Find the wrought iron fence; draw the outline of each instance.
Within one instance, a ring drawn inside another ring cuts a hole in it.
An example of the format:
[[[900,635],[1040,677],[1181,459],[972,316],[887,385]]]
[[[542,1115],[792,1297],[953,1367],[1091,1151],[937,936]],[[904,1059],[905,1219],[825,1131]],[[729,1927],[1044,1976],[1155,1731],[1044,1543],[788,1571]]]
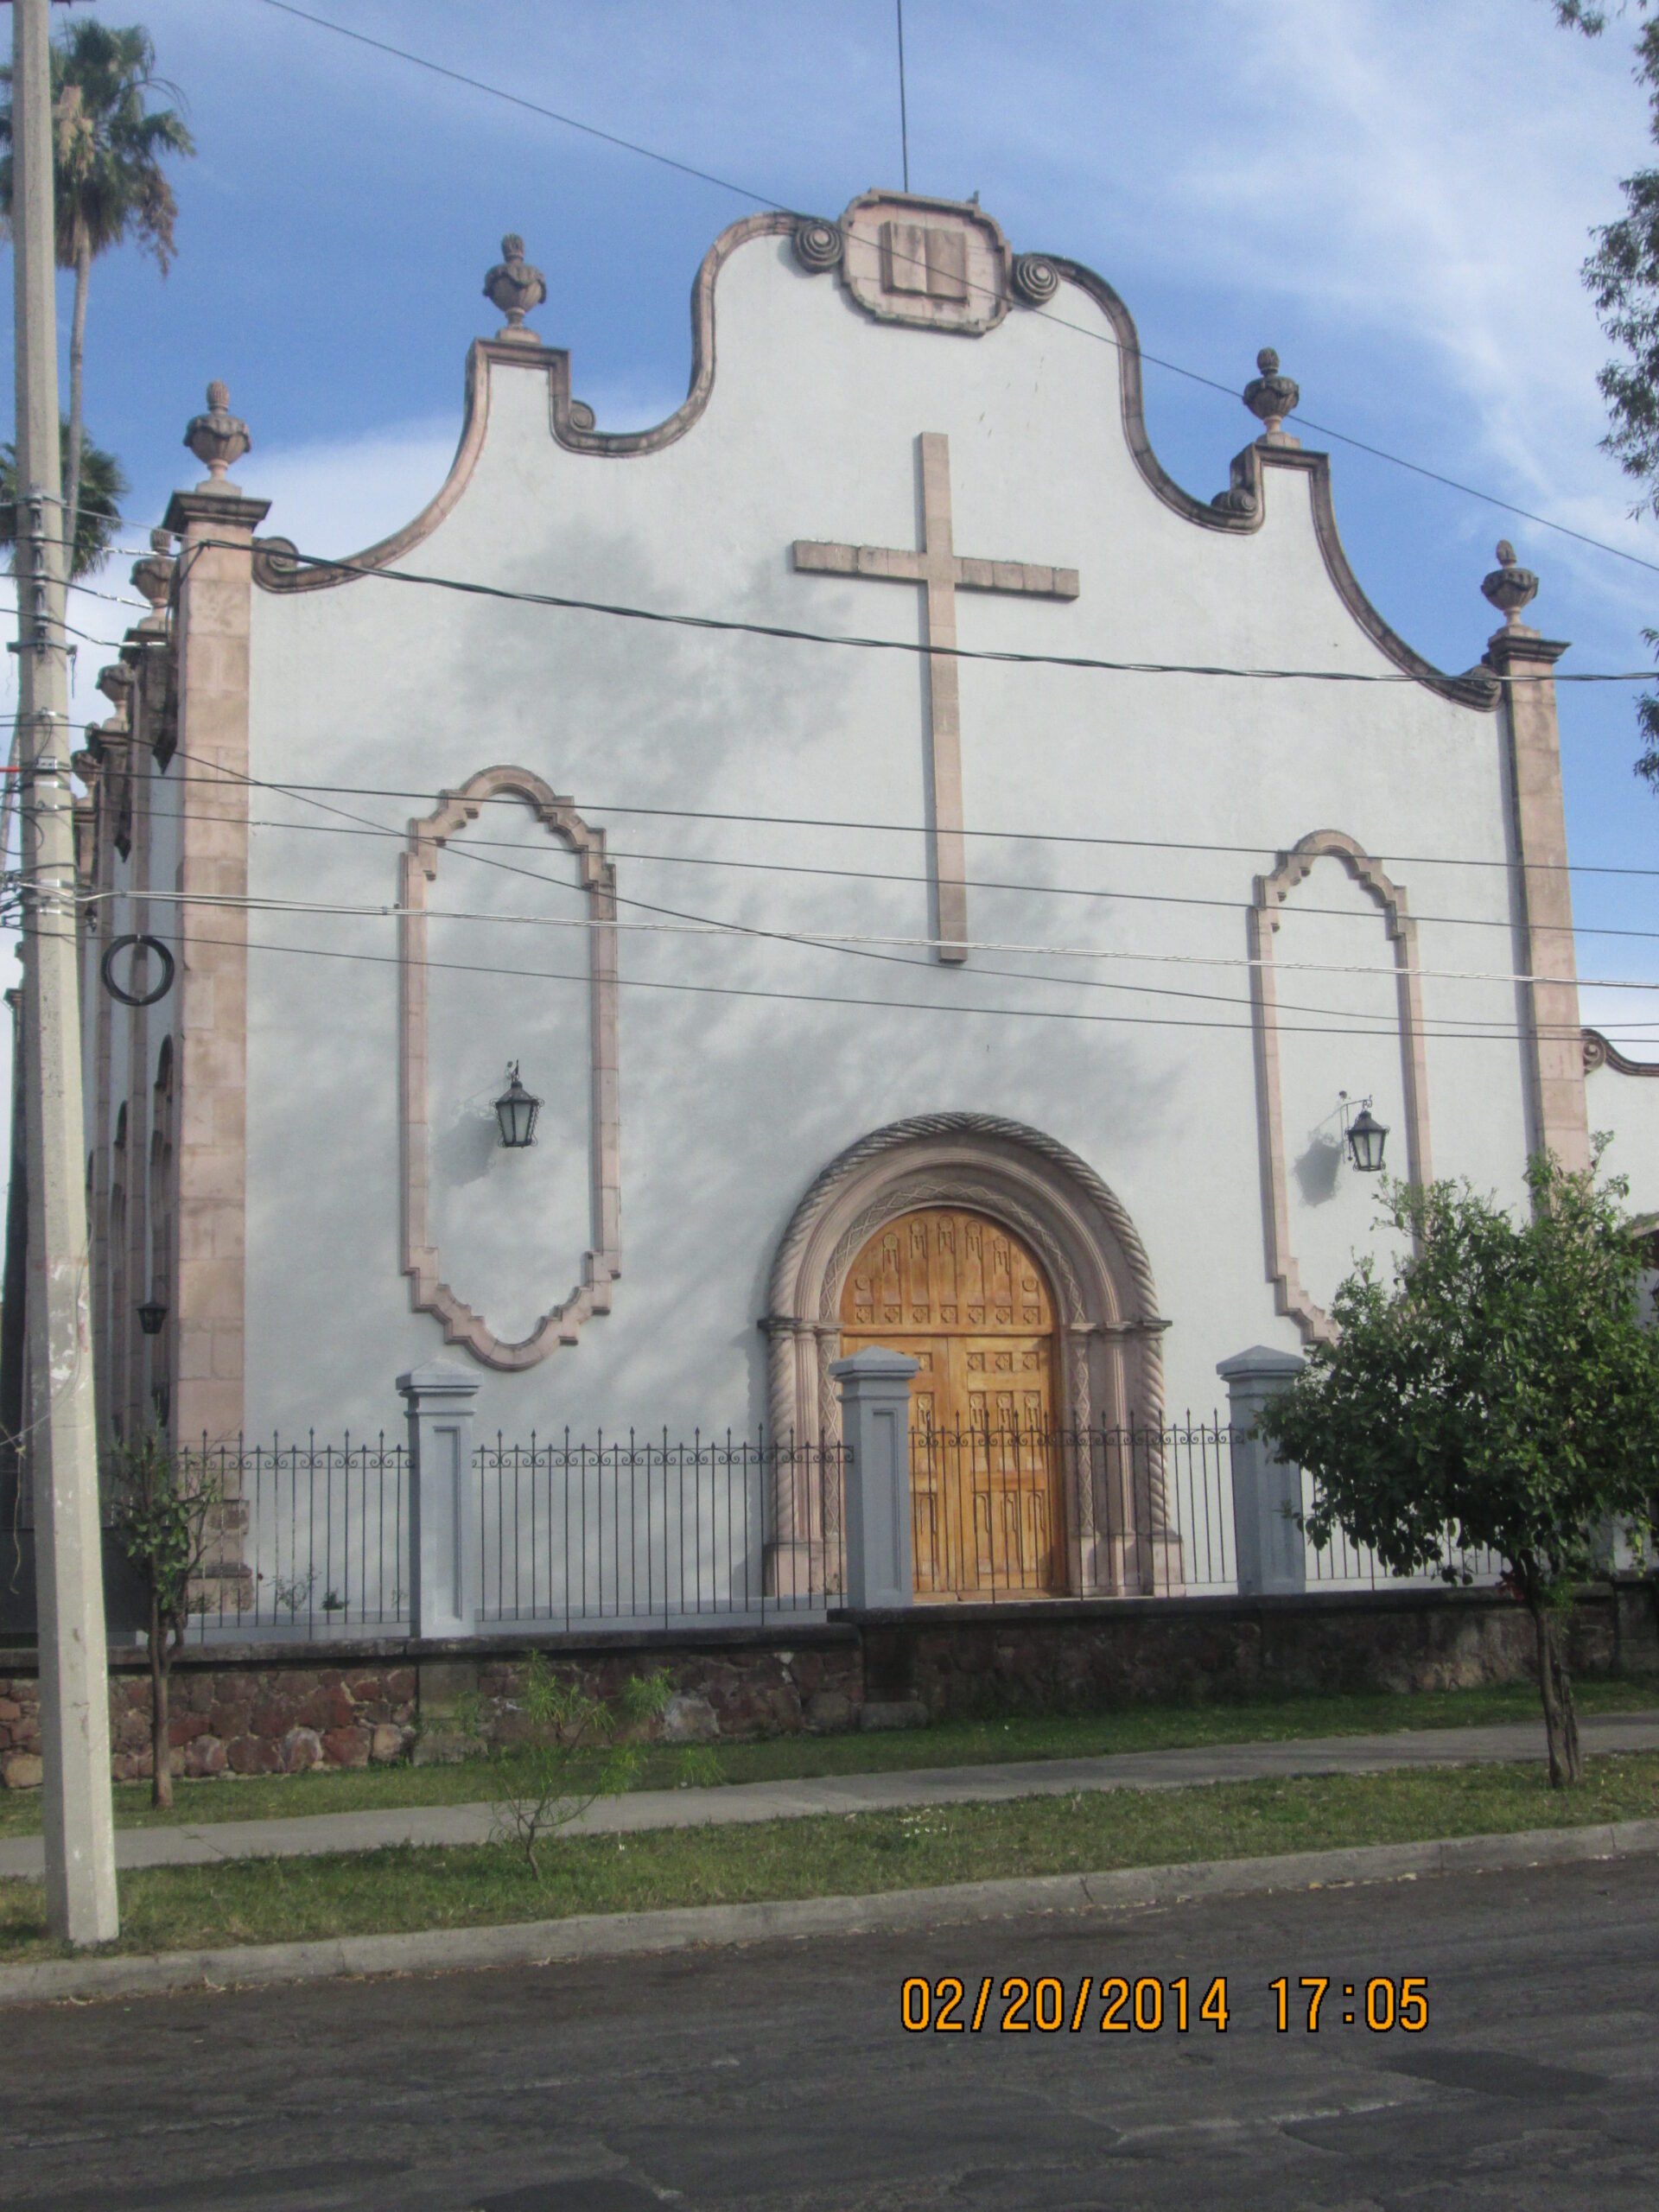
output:
[[[1012,1424],[957,1431],[920,1427],[911,1436],[912,1548],[917,1594],[922,1598],[1026,1599],[1083,1590],[1109,1594],[1173,1594],[1189,1587],[1173,1498],[1182,1495],[1193,1526],[1202,1532],[1202,1569],[1230,1581],[1219,1458],[1228,1433],[1192,1426],[1141,1425],[1058,1430]]]
[[[1217,1417],[1180,1421],[1061,1431],[1010,1424],[951,1432],[921,1427],[911,1437],[912,1538],[916,1591],[923,1598],[1027,1599],[1081,1591],[1109,1595],[1211,1595],[1235,1592],[1233,1455],[1245,1436]],[[1304,1540],[1304,1573],[1310,1587],[1364,1590],[1398,1583],[1340,1528],[1323,1551]],[[1495,1581],[1503,1568],[1497,1555],[1461,1546],[1447,1536],[1440,1560],[1459,1580]],[[1314,1492],[1305,1477],[1302,1510],[1311,1513]],[[1412,1581],[1443,1579],[1432,1568]]]
[[[842,1588],[842,1447],[732,1435],[675,1443],[669,1436],[573,1441],[567,1431],[561,1441],[510,1444],[502,1437],[475,1452],[480,1540],[480,1619],[488,1623],[534,1620],[573,1628],[598,1621],[647,1627],[720,1616],[757,1619],[824,1608]]]
[[[212,1545],[193,1599],[193,1627],[198,1634],[318,1637],[399,1625],[407,1621],[409,1583],[408,1447],[379,1435],[371,1442],[318,1443],[313,1433],[303,1444],[204,1444],[181,1455],[185,1478],[210,1483],[216,1497]]]
[[[843,1448],[732,1435],[683,1441],[629,1433],[625,1440],[493,1441],[473,1452],[474,1605],[481,1626],[668,1628],[700,1620],[756,1621],[826,1611],[844,1589]],[[1172,1596],[1228,1593],[1235,1590],[1233,1453],[1243,1437],[1221,1420],[1178,1421],[1063,1431],[1028,1428],[920,1429],[911,1439],[911,1507],[915,1587],[919,1599],[1014,1599],[1077,1592]],[[212,1481],[218,1497],[212,1550],[194,1594],[193,1631],[204,1638],[311,1638],[407,1629],[410,1613],[410,1458],[405,1444],[369,1441],[204,1445],[182,1455],[186,1474]],[[1395,1580],[1340,1529],[1325,1551],[1304,1546],[1307,1586],[1333,1590],[1387,1587]],[[1496,1580],[1501,1560],[1447,1541],[1443,1561],[1459,1580]]]

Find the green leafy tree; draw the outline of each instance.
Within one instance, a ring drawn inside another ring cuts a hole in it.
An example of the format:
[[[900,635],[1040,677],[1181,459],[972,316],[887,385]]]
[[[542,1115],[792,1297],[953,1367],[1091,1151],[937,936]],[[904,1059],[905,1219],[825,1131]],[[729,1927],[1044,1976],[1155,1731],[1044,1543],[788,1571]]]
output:
[[[1659,1484],[1659,1335],[1638,1319],[1643,1253],[1621,1207],[1625,1184],[1536,1157],[1528,1168],[1533,1211],[1524,1223],[1465,1185],[1387,1185],[1383,1217],[1417,1247],[1382,1284],[1368,1260],[1341,1285],[1332,1306],[1338,1338],[1313,1349],[1303,1373],[1262,1415],[1260,1427],[1281,1455],[1312,1476],[1314,1503],[1304,1525],[1321,1548],[1339,1526],[1398,1575],[1438,1567],[1448,1580],[1447,1543],[1497,1552],[1533,1620],[1553,1785],[1580,1780],[1583,1770],[1561,1631],[1562,1611],[1592,1568],[1596,1542],[1610,1519],[1623,1518],[1646,1537]]]
[[[96,446],[83,432],[76,531],[69,577],[74,582],[95,569],[105,558],[121,525],[120,502],[131,488],[116,456]],[[0,445],[0,546],[15,549],[16,532],[16,461],[14,445]],[[64,478],[68,474],[69,426],[66,418],[60,423]]]
[[[174,1802],[168,1738],[170,1674],[174,1660],[184,1644],[195,1592],[219,1532],[222,1489],[209,1468],[174,1452],[152,1431],[133,1443],[118,1445],[110,1455],[105,1487],[118,1540],[148,1594],[148,1643],[152,1694],[152,1802],[164,1808]]]
[[[538,1847],[549,1834],[569,1824],[601,1796],[620,1795],[632,1786],[639,1769],[639,1751],[623,1731],[645,1726],[662,1714],[672,1693],[672,1679],[664,1669],[630,1679],[613,1702],[594,1698],[573,1681],[562,1681],[540,1653],[533,1653],[516,1705],[526,1729],[524,1743],[496,1750],[499,1781],[492,1800],[499,1836],[522,1847],[530,1868],[539,1878]],[[482,1728],[476,1707],[471,1715],[474,1732]]]
[[[154,44],[142,25],[119,30],[90,17],[70,22],[51,52],[57,261],[75,272],[70,348],[69,457],[63,486],[68,543],[79,550],[79,509],[82,476],[83,369],[89,275],[93,260],[131,236],[165,275],[174,254],[177,202],[162,163],[164,156],[194,155],[194,141],[176,108],[149,106],[152,92],[181,101],[177,87],[156,76]],[[0,68],[0,84],[9,94],[0,104],[0,209],[9,231],[12,203],[10,68]]]
[[[1659,514],[1659,168],[1644,168],[1619,181],[1625,204],[1624,215],[1594,232],[1595,247],[1583,266],[1584,281],[1594,299],[1604,333],[1623,350],[1600,371],[1597,382],[1608,407],[1611,428],[1602,444],[1642,489],[1635,512]],[[1637,0],[1634,75],[1648,97],[1649,136],[1659,148],[1659,7],[1655,0]],[[1645,694],[1637,703],[1638,732],[1642,744],[1636,771],[1659,793],[1659,695]],[[1592,38],[1603,35],[1614,11],[1587,0],[1553,0],[1559,22]],[[1649,648],[1659,648],[1659,628],[1647,628],[1642,633]]]

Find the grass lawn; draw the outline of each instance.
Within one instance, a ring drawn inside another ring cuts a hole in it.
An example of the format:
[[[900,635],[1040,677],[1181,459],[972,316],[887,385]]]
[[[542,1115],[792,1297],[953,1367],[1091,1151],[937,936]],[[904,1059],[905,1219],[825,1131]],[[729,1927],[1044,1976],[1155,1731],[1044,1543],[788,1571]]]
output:
[[[139,1952],[556,1918],[578,1914],[920,1888],[975,1878],[1083,1871],[1659,1816],[1659,1754],[1593,1759],[1583,1788],[1553,1793],[1538,1764],[1208,1785],[1170,1791],[1101,1794],[611,1837],[555,1838],[542,1846],[539,1878],[514,1847],[391,1849],[372,1853],[150,1869],[121,1875],[122,1950]],[[58,1955],[45,1929],[43,1891],[38,1884],[0,1881],[0,1963]]]
[[[1523,1685],[1452,1692],[1357,1693],[1255,1701],[1125,1705],[1081,1714],[949,1721],[919,1731],[777,1737],[711,1745],[718,1770],[696,1777],[728,1783],[1325,1736],[1381,1733],[1508,1720],[1535,1722],[1542,1742],[1542,1720],[1536,1688]],[[167,1814],[151,1808],[148,1783],[117,1787],[116,1821],[122,1827],[241,1820],[477,1801],[495,1792],[491,1763],[481,1760],[440,1766],[317,1770],[292,1776],[175,1782],[175,1806]],[[1585,1714],[1659,1708],[1659,1676],[1576,1681],[1577,1707]],[[686,1778],[684,1756],[671,1746],[645,1746],[637,1787],[674,1787]],[[0,1836],[39,1831],[40,1793],[0,1791]]]

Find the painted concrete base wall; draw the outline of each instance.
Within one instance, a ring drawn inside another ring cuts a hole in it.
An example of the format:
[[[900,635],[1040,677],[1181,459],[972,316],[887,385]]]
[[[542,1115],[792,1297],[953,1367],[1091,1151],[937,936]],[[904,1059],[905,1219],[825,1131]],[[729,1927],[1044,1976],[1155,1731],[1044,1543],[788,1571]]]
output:
[[[657,1733],[679,1742],[847,1730],[866,1721],[865,1707],[919,1703],[934,1719],[996,1713],[1086,1710],[1176,1698],[1214,1700],[1339,1690],[1442,1690],[1532,1681],[1536,1669],[1531,1622],[1519,1605],[1493,1592],[1409,1591],[1281,1599],[1145,1600],[923,1610],[762,1633],[728,1630],[696,1639],[551,1639],[485,1649],[379,1642],[322,1656],[313,1647],[243,1657],[203,1650],[181,1656],[173,1676],[173,1770],[190,1778],[357,1766],[455,1755],[457,1702],[473,1699],[487,1739],[510,1743],[523,1729],[516,1705],[530,1649],[541,1648],[592,1696],[615,1697],[631,1675],[666,1668],[675,1693]],[[1631,1578],[1586,1592],[1573,1611],[1569,1664],[1586,1674],[1659,1672],[1659,1580]],[[39,1783],[38,1681],[33,1665],[16,1658],[0,1679],[0,1774],[10,1788]],[[133,1781],[149,1773],[148,1676],[129,1650],[111,1653],[111,1738],[115,1778]]]

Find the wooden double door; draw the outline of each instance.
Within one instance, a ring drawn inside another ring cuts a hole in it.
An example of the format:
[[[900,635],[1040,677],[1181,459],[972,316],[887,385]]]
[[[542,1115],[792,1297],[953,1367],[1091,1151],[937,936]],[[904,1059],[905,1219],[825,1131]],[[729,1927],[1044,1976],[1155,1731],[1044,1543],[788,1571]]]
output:
[[[939,1207],[907,1213],[878,1230],[859,1253],[843,1285],[840,1317],[842,1355],[875,1344],[917,1359],[910,1414],[912,1550],[917,1596],[965,1598],[1065,1589],[1064,1471],[1057,1442],[1057,1338],[1054,1300],[1043,1267],[1019,1239],[1001,1224],[973,1211]]]

